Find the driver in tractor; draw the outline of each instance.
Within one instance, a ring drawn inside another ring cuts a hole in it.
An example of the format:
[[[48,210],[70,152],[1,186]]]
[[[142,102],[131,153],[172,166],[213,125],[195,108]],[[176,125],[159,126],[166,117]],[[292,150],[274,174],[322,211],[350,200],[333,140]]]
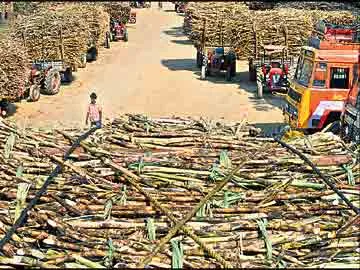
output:
[[[220,47],[218,48],[216,48],[214,52],[216,53],[214,54],[211,53],[209,58],[211,62],[214,67],[219,67],[222,63],[224,60],[222,58],[224,54],[224,49]]]

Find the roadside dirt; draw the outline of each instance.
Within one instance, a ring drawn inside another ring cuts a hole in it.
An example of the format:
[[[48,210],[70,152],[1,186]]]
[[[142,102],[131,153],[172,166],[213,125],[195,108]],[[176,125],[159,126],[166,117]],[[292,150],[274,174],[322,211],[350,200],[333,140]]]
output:
[[[129,25],[129,42],[117,42],[111,43],[111,50],[103,49],[98,60],[77,72],[75,81],[70,86],[62,86],[60,94],[53,96],[42,96],[38,102],[34,103],[23,102],[16,104],[16,112],[9,118],[18,122],[21,126],[44,127],[75,127],[84,126],[86,106],[89,101],[89,95],[93,90],[98,94],[99,98],[98,102],[103,106],[105,118],[111,119],[122,113],[144,113],[152,117],[177,115],[182,116],[206,117],[212,119],[222,119],[232,121],[242,120],[246,116],[250,122],[271,123],[281,123],[283,119],[281,111],[281,99],[273,97],[258,101],[255,96],[255,85],[248,83],[247,66],[245,62],[238,63],[238,74],[232,82],[226,82],[224,78],[211,78],[205,82],[199,79],[199,71],[195,64],[196,51],[182,32],[183,16],[175,14],[172,3],[164,3],[164,10],[159,11],[153,2],[153,8],[137,10],[137,25]]]

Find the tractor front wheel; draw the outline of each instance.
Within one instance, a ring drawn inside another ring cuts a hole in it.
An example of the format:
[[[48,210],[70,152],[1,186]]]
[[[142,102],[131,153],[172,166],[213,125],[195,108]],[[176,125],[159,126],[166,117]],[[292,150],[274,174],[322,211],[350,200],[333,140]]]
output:
[[[39,100],[41,95],[40,92],[41,92],[40,89],[40,85],[36,84],[34,84],[30,86],[29,90],[29,94],[28,101],[31,102],[35,102]]]
[[[60,89],[61,81],[61,77],[60,72],[54,69],[50,69],[45,76],[43,88],[43,90],[45,94],[54,95],[58,93],[59,93]]]
[[[260,99],[264,98],[263,97],[263,83],[261,70],[260,68],[257,72],[257,97]]]
[[[62,82],[67,83],[71,83],[73,80],[73,76],[71,68],[67,68],[64,72],[63,75]]]

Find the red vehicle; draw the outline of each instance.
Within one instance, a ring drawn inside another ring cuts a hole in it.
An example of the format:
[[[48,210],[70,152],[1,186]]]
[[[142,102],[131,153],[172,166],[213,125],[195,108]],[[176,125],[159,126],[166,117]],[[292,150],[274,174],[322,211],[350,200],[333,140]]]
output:
[[[128,41],[128,32],[125,24],[121,23],[118,22],[113,20],[111,23],[111,37],[112,41],[115,41],[122,40],[126,42]]]
[[[185,11],[186,3],[181,1],[177,1],[173,4],[175,4],[175,11],[178,13],[184,13]]]
[[[261,57],[257,60],[249,59],[249,63],[250,81],[257,81],[257,93],[259,98],[262,98],[264,92],[268,92],[272,93],[277,92],[281,92],[286,93],[289,86],[288,76],[289,74],[289,69],[293,62],[293,58],[287,59],[287,48],[284,46],[267,45],[262,47],[263,53]]]

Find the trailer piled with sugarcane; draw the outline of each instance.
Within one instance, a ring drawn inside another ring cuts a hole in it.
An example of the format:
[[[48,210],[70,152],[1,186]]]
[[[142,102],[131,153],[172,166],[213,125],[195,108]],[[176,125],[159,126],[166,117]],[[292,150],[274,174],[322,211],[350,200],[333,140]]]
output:
[[[282,8],[281,4],[277,4],[277,8],[268,10],[251,10],[243,3],[230,2],[223,6],[219,3],[214,2],[202,3],[190,3],[185,13],[184,24],[184,30],[196,46],[201,42],[203,23],[204,19],[210,23],[208,24],[213,26],[206,35],[208,38],[208,42],[218,43],[219,35],[218,25],[222,20],[223,28],[223,39],[228,40],[231,45],[235,49],[238,59],[246,60],[256,54],[262,46],[271,45],[277,45],[288,46],[288,51],[291,56],[297,56],[301,47],[305,44],[315,25],[320,20],[324,20],[331,23],[350,24],[356,20],[356,16],[359,12],[354,8],[351,10],[342,9],[336,10],[312,10],[309,8]]]
[[[335,135],[324,133],[288,139],[287,144],[304,154],[312,162],[308,163],[270,138],[249,135],[253,129],[245,120],[239,123],[226,123],[175,117],[151,119],[142,115],[123,115],[105,125],[80,143],[66,162],[63,155],[85,130],[49,130],[21,129],[8,122],[1,122],[0,185],[1,189],[0,238],[5,235],[57,165],[61,166],[60,174],[55,175],[46,192],[28,214],[22,225],[5,244],[0,257],[0,265],[69,268],[140,267],[147,266],[180,268],[185,267],[318,267],[326,266],[353,267],[359,264],[359,221],[355,214],[359,206],[359,189],[360,169],[355,150],[345,144]],[[320,177],[312,168],[313,163],[321,171]]]

